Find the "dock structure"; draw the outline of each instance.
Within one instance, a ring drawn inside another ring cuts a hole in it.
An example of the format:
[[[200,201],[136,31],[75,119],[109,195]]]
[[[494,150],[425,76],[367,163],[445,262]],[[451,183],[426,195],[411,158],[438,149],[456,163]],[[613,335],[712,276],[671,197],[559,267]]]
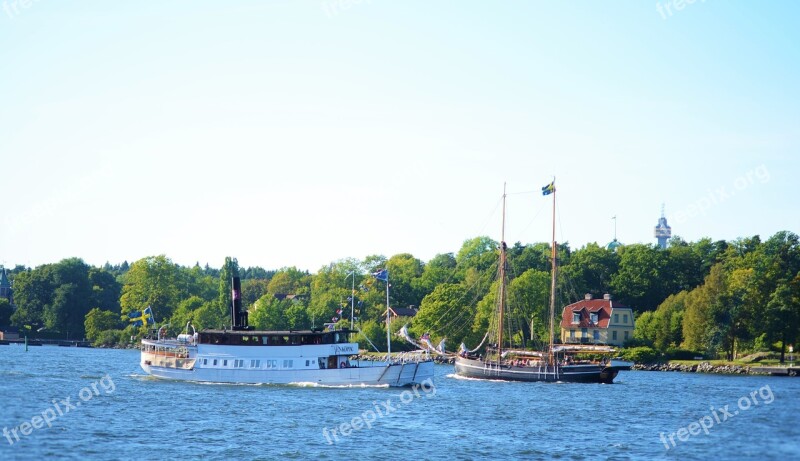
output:
[[[48,345],[66,347],[92,347],[90,341],[76,340],[65,340],[43,339],[28,339],[28,346],[37,346]],[[25,344],[25,339],[23,338],[16,339],[0,340],[0,345],[21,344]]]
[[[794,365],[788,366],[770,366],[752,367],[750,372],[765,373],[770,374],[774,376],[787,376],[794,377],[800,375],[800,366]]]

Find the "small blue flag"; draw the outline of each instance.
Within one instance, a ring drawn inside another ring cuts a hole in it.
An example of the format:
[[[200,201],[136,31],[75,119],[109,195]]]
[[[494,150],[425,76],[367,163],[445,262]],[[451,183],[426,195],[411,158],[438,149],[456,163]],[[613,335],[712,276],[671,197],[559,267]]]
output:
[[[555,188],[554,181],[543,187],[542,188],[542,195],[545,196],[555,192]]]
[[[387,269],[383,269],[372,274],[376,279],[384,281],[388,281],[388,271]]]

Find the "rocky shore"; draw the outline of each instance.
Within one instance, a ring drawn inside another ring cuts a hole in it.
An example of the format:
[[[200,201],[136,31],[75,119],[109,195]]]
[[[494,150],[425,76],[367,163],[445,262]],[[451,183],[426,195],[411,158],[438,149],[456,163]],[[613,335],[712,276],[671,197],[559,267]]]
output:
[[[673,363],[642,364],[638,363],[633,366],[633,370],[648,371],[686,372],[710,373],[717,374],[763,374],[754,372],[748,367],[735,365],[713,365],[708,362],[700,362],[702,363],[689,365]]]

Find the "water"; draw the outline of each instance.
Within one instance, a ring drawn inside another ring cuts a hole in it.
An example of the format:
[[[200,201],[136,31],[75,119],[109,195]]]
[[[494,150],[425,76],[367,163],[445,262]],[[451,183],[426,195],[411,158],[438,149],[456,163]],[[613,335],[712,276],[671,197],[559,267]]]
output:
[[[0,438],[0,459],[185,459],[196,457],[215,459],[499,459],[609,459],[632,460],[675,459],[800,459],[800,378],[753,377],[653,372],[622,372],[614,385],[487,382],[454,378],[452,366],[438,366],[434,386],[412,390],[379,388],[326,388],[307,386],[220,385],[160,381],[146,376],[138,366],[138,351],[44,347],[0,346],[0,428],[12,429],[27,421],[42,425],[44,412],[53,427],[26,427],[30,434]],[[698,425],[699,435],[683,434],[686,441],[680,441],[677,430],[703,419],[714,422],[707,436]],[[341,435],[342,423],[363,426]],[[731,415],[726,422],[722,409],[726,404]],[[659,438],[662,432],[669,447]],[[668,440],[672,432],[675,447]]]

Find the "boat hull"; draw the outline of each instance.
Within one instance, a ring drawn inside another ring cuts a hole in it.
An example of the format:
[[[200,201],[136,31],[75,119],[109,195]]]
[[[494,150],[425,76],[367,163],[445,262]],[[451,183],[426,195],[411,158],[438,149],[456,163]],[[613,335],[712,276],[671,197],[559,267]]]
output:
[[[370,362],[346,368],[315,370],[224,370],[198,367],[186,368],[178,368],[150,365],[142,360],[141,367],[147,374],[164,379],[200,382],[241,384],[308,384],[334,386],[385,386],[398,387],[415,385],[434,379],[434,361],[427,361],[400,363]]]
[[[621,368],[596,364],[580,364],[549,367],[533,367],[502,365],[498,366],[494,363],[486,363],[481,360],[458,357],[454,365],[456,374],[460,376],[477,379],[536,382],[566,382],[589,383],[602,383],[611,384]]]

